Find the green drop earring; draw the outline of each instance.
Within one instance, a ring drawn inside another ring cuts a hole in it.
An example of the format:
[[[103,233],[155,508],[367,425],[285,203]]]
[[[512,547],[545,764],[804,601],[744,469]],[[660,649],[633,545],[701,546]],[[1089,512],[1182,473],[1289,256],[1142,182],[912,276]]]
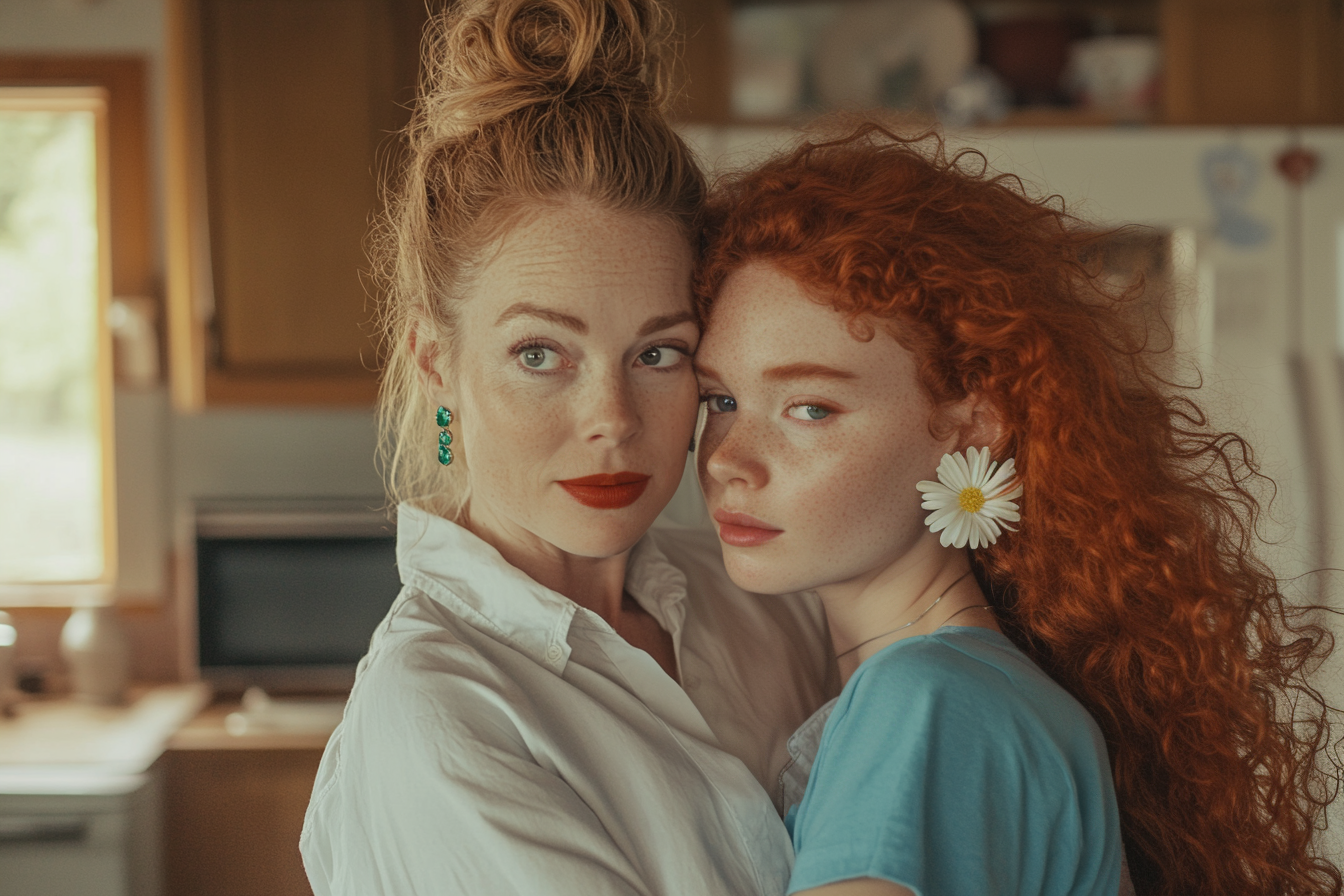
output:
[[[448,428],[451,424],[453,419],[451,411],[445,407],[439,405],[436,415],[436,424],[443,428],[438,437],[439,446],[438,451],[439,462],[446,466],[452,464],[453,454],[450,447],[452,443],[452,435]]]

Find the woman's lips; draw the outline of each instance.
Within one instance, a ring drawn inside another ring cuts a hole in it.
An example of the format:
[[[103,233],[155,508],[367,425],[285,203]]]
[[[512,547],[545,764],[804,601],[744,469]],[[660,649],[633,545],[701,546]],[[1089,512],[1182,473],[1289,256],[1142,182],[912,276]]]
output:
[[[781,534],[783,530],[775,528],[746,514],[718,510],[714,512],[713,517],[719,524],[719,535],[722,541],[732,546],[741,547],[750,547],[766,543]]]
[[[631,472],[621,472],[613,474],[600,474],[558,482],[575,499],[586,506],[599,509],[617,509],[629,506],[641,497],[650,479],[648,475]]]

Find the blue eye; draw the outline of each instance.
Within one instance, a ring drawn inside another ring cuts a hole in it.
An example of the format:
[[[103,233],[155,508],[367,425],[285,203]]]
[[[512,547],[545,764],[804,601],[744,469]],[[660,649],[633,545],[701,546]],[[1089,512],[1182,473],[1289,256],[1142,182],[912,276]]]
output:
[[[704,399],[711,414],[716,413],[731,413],[737,411],[737,405],[735,399],[725,395],[707,395]]]
[[[813,405],[793,405],[786,411],[787,415],[795,419],[815,421],[824,419],[832,413],[829,409]]]

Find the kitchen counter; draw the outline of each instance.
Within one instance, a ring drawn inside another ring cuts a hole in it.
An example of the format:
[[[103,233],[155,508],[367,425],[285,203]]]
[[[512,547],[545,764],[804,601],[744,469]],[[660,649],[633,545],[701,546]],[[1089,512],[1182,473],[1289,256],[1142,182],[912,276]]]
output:
[[[134,688],[123,706],[104,706],[85,703],[69,698],[39,698],[17,704],[15,717],[0,719],[0,794],[37,794],[104,792],[118,789],[147,772],[162,753],[171,737],[209,703],[209,688],[201,683]]]
[[[163,892],[163,860],[161,852],[160,759],[171,737],[209,702],[209,689],[203,683],[134,688],[123,706],[100,706],[66,698],[35,698],[19,704],[13,717],[0,718],[0,896],[160,896]]]

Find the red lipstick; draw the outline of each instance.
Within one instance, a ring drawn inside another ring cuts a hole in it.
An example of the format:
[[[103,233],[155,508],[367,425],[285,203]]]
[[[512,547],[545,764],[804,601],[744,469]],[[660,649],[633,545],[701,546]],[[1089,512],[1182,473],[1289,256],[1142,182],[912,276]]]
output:
[[[650,479],[648,475],[625,471],[613,474],[600,474],[557,482],[572,496],[586,506],[598,509],[619,509],[632,505],[641,497]]]
[[[713,513],[713,517],[719,524],[719,536],[722,541],[732,546],[741,547],[750,547],[764,544],[783,532],[747,514],[718,510]]]

